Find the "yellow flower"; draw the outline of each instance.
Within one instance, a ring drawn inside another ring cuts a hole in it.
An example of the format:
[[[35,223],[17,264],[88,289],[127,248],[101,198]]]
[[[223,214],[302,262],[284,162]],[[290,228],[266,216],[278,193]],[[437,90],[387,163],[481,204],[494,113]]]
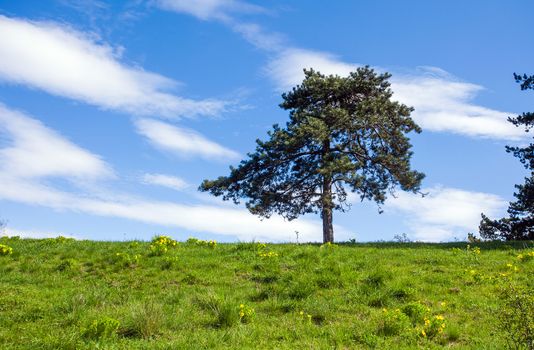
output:
[[[424,329],[421,331],[421,335],[424,337],[426,337],[426,333]]]
[[[445,303],[444,301],[440,303],[440,305],[441,307],[445,307],[446,305],[446,301]]]
[[[435,316],[436,320],[444,320],[444,317],[442,315],[439,315]]]

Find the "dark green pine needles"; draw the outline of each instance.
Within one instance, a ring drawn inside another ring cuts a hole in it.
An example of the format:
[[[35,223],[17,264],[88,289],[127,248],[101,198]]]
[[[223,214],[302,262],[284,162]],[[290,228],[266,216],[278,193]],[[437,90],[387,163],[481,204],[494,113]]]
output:
[[[284,129],[274,124],[267,141],[257,140],[257,149],[235,168],[231,167],[230,176],[223,176],[213,181],[205,180],[199,189],[239,204],[240,199],[246,198],[246,204],[251,213],[266,217],[277,213],[290,220],[307,213],[320,213],[323,220],[323,242],[333,242],[332,210],[348,210],[347,191],[355,192],[362,199],[372,200],[380,204],[384,202],[388,193],[398,186],[403,190],[417,192],[424,174],[410,169],[411,145],[406,134],[413,131],[418,133],[422,130],[410,117],[413,108],[391,100],[392,94],[389,81],[390,73],[378,74],[368,67],[358,68],[347,77],[327,76],[313,70],[305,70],[305,80],[289,92],[282,95],[283,101],[279,107],[289,111],[290,120]]]
[[[524,184],[514,185],[517,190],[514,195],[517,200],[514,202],[510,202],[508,210],[509,217],[504,218],[497,220],[492,220],[483,214],[479,229],[481,236],[487,239],[524,240],[534,240],[534,143],[532,142],[524,147],[517,147],[507,146],[506,151],[512,154],[519,159],[526,169],[530,171],[530,176],[524,178]],[[507,120],[517,127],[523,127],[527,133],[534,127],[534,112],[526,112],[513,118]],[[534,90],[534,75],[531,76],[514,74],[515,81],[521,84],[521,90]]]

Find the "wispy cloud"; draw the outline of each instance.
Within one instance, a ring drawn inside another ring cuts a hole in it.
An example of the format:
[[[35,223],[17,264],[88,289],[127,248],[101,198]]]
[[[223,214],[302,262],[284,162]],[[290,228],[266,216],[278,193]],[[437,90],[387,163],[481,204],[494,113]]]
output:
[[[156,0],[155,2],[160,8],[171,11],[192,15],[203,20],[228,20],[232,15],[241,14],[261,13],[265,12],[265,8],[242,1],[236,0],[197,0],[193,1],[189,0]]]
[[[282,92],[289,90],[294,86],[302,82],[304,75],[303,70],[312,68],[319,71],[324,74],[336,74],[342,76],[347,76],[351,72],[355,71],[360,65],[343,62],[335,55],[325,52],[316,51],[294,48],[290,48],[282,51],[273,58],[264,69],[264,73],[273,81],[278,91]]]
[[[484,90],[482,86],[462,81],[437,67],[420,67],[419,74],[403,75],[397,75],[392,78],[392,87],[394,91],[394,98],[408,105],[416,107],[413,116],[423,129],[434,131],[447,132],[475,137],[511,140],[518,140],[525,137],[525,133],[519,128],[514,127],[506,118],[514,113],[500,111],[478,105],[473,101],[480,92]]]
[[[110,166],[99,157],[69,141],[68,139],[46,126],[38,120],[31,118],[20,112],[11,110],[0,103],[0,133],[10,140],[10,145],[0,149],[0,167],[1,171],[15,177],[31,178],[56,176],[82,179],[113,178],[114,174]]]
[[[424,197],[404,192],[398,194],[396,198],[391,198],[385,206],[386,211],[392,209],[405,215],[408,224],[412,230],[411,234],[415,239],[423,241],[446,241],[456,237],[465,238],[468,232],[477,232],[482,212],[490,216],[498,215],[506,206],[506,201],[497,195],[480,192],[467,191],[459,189],[435,186],[422,191],[429,194]]]
[[[152,145],[160,149],[171,152],[174,154],[182,156],[199,156],[204,158],[225,160],[230,159],[236,159],[240,157],[238,153],[209,140],[203,136],[192,130],[178,127],[167,123],[150,119],[139,119],[134,122],[138,132],[147,138]]]
[[[421,67],[412,74],[394,74],[391,80],[394,93],[393,98],[416,109],[412,116],[424,130],[455,133],[471,137],[477,137],[510,140],[518,140],[524,137],[524,132],[507,122],[507,117],[514,113],[500,111],[478,105],[473,102],[479,92],[485,90],[482,86],[462,81],[437,67]],[[298,49],[287,49],[271,60],[264,71],[273,81],[279,91],[284,91],[300,83],[304,77],[302,70],[312,68],[324,74],[330,74],[346,76],[361,65],[345,62],[338,57],[329,53]]]
[[[269,32],[265,31],[262,27],[255,23],[241,22],[230,19],[223,22],[227,25],[235,32],[242,36],[247,41],[257,48],[269,52],[274,52],[282,50],[285,45],[287,45],[287,40],[282,34]]]
[[[178,177],[162,174],[147,174],[149,173],[143,175],[142,182],[149,185],[155,185],[165,187],[178,191],[181,191],[191,186],[186,181]]]
[[[37,182],[8,176],[0,173],[0,199],[32,205],[42,206],[62,211],[70,211],[108,217],[113,217],[170,227],[175,227],[189,231],[234,236],[242,240],[289,241],[295,239],[295,231],[299,232],[300,241],[318,241],[321,237],[321,223],[315,220],[301,219],[289,222],[280,217],[274,216],[270,219],[262,220],[244,209],[212,206],[208,205],[187,205],[169,202],[144,199],[108,199],[94,198],[87,194],[78,194],[62,191]]]
[[[175,227],[190,231],[234,236],[244,240],[259,239],[273,241],[287,241],[295,238],[295,231],[299,231],[301,241],[307,240],[312,241],[319,240],[321,236],[321,225],[314,220],[301,220],[288,222],[278,216],[264,221],[249,213],[246,209],[209,205],[196,205],[176,203],[143,198],[130,194],[113,193],[99,188],[99,180],[108,180],[113,174],[112,168],[98,156],[70,142],[67,138],[35,119],[20,112],[10,110],[2,105],[0,109],[0,130],[5,137],[0,145],[0,200],[6,200],[34,206],[41,206],[60,211],[69,211],[94,215],[120,218],[170,227]],[[143,178],[149,183],[178,188],[185,186],[184,182],[178,178],[160,174],[148,174]],[[204,149],[201,153],[221,157],[234,154],[218,145],[214,146],[208,143],[208,150]],[[75,181],[71,190],[55,188],[53,178]],[[193,145],[198,148],[204,147],[206,140],[193,133]],[[33,230],[27,237],[43,237],[56,236]],[[178,128],[162,123],[164,127],[170,127],[171,132],[170,136],[180,138],[180,132],[174,133]],[[88,187],[78,185],[78,180],[91,181],[95,183]]]
[[[440,132],[448,132],[473,137],[512,140],[524,139],[524,132],[507,122],[507,117],[513,113],[491,109],[477,104],[473,102],[477,95],[484,90],[482,86],[462,81],[437,67],[422,67],[412,74],[395,74],[391,81],[395,99],[416,108],[413,117],[425,130]],[[282,35],[265,30],[257,24],[244,22],[238,18],[239,12],[224,11],[227,1],[221,0],[198,4],[191,2],[175,0],[168,0],[169,3],[179,3],[180,9],[169,6],[160,6],[165,9],[177,12],[187,13],[206,20],[218,20],[229,27],[257,48],[265,51],[269,56],[269,61],[263,72],[271,79],[278,91],[286,91],[301,82],[304,77],[302,70],[312,68],[326,74],[346,76],[361,64],[347,62],[332,53],[299,48],[288,44]],[[241,7],[253,6],[240,1]],[[200,15],[208,12],[211,15]]]
[[[172,118],[183,116],[208,115],[217,115],[225,109],[225,101],[208,99],[199,101],[177,96],[168,92],[175,87],[176,82],[158,74],[146,71],[139,67],[126,65],[120,61],[120,48],[114,48],[92,36],[61,24],[50,22],[37,22],[0,16],[0,80],[23,85],[43,90],[51,94],[77,100],[106,109],[116,110],[138,115],[154,115]]]
[[[278,51],[282,49],[286,43],[286,39],[283,35],[265,30],[259,25],[255,23],[243,21],[237,18],[244,15],[269,13],[269,11],[263,7],[242,1],[232,0],[202,0],[198,1],[180,0],[155,0],[156,6],[164,10],[184,14],[191,15],[202,20],[217,21],[223,24],[240,35],[254,46],[265,51]]]

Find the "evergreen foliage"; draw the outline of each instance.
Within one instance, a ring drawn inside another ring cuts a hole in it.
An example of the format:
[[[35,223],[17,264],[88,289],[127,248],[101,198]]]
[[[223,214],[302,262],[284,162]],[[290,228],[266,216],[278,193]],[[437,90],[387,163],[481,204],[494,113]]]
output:
[[[526,169],[530,170],[530,177],[526,177],[524,184],[515,185],[517,192],[513,193],[517,200],[509,204],[508,212],[509,217],[496,220],[492,220],[483,214],[479,229],[481,236],[487,239],[524,240],[534,240],[534,142],[524,147],[512,146],[506,146],[506,151],[512,154],[519,159]],[[524,127],[527,133],[534,125],[534,112],[526,112],[514,118],[507,119],[517,127]],[[521,90],[534,89],[534,75],[531,76],[514,74],[515,81],[521,84]]]
[[[413,131],[418,133],[422,131],[410,117],[413,108],[391,100],[392,94],[389,81],[390,73],[378,74],[368,67],[361,67],[347,77],[327,76],[313,70],[305,70],[305,80],[289,92],[282,95],[283,101],[279,107],[289,111],[290,119],[285,128],[275,125],[268,135],[270,140],[264,141],[257,140],[257,149],[235,168],[231,167],[230,176],[223,176],[213,181],[205,180],[198,189],[237,203],[243,198],[247,198],[246,204],[251,213],[264,217],[277,213],[290,220],[307,213],[320,213],[323,220],[323,242],[333,242],[332,210],[344,211],[351,207],[346,198],[349,191],[356,193],[360,198],[374,201],[379,204],[384,202],[387,194],[392,192],[398,185],[403,190],[417,192],[424,174],[410,169],[411,145],[406,134]]]

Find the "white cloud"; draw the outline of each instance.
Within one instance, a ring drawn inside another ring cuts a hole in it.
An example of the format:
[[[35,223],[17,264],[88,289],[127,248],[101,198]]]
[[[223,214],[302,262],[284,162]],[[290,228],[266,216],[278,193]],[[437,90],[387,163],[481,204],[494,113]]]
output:
[[[525,137],[523,129],[517,128],[507,121],[507,117],[513,114],[484,107],[471,102],[481,90],[485,89],[481,86],[460,81],[447,74],[428,74],[429,70],[423,70],[422,74],[418,75],[406,76],[399,75],[392,78],[392,87],[394,91],[394,98],[408,105],[416,107],[413,116],[423,129],[435,131],[448,132],[475,137],[515,140]],[[430,72],[436,72],[435,68]]]
[[[98,42],[95,38],[66,26],[50,22],[35,22],[0,16],[0,80],[24,85],[43,90],[51,94],[82,101],[106,109],[116,110],[139,115],[157,115],[171,118],[180,116],[215,115],[224,110],[225,102],[214,100],[205,100],[197,101],[176,96],[167,92],[177,83],[163,76],[121,63],[119,51],[104,43]]]
[[[299,219],[289,222],[277,216],[263,220],[251,214],[247,210],[205,205],[187,205],[168,202],[147,200],[105,200],[63,192],[36,182],[10,177],[0,174],[0,199],[53,208],[55,210],[79,212],[102,216],[115,217],[171,227],[176,227],[190,231],[235,236],[242,240],[288,241],[295,238],[295,231],[299,231],[300,241],[317,241],[322,238],[321,223],[314,220]]]
[[[355,64],[346,63],[342,61],[336,56],[330,53],[300,49],[296,48],[291,48],[281,52],[273,59],[269,63],[264,71],[273,80],[278,91],[285,91],[289,90],[294,86],[302,82],[304,76],[303,69],[313,68],[315,70],[327,75],[334,74],[342,76],[346,76],[351,72],[356,70],[359,65]]]
[[[39,230],[35,230],[31,229],[27,230],[11,228],[7,227],[1,235],[10,237],[17,236],[21,238],[32,238],[36,239],[49,238],[55,238],[61,236],[68,238],[80,239],[79,237],[74,235],[55,232],[48,232]]]
[[[135,121],[135,124],[139,133],[147,138],[151,144],[158,148],[168,151],[178,155],[187,156],[198,156],[213,159],[238,159],[240,155],[236,152],[207,139],[203,136],[192,130],[181,128],[164,122],[148,119],[140,119]]]
[[[227,20],[234,14],[243,14],[260,13],[266,11],[262,7],[237,0],[197,0],[193,1],[189,0],[156,0],[155,2],[160,8],[171,11],[192,15],[203,20]]]
[[[414,120],[425,130],[441,132],[449,132],[474,137],[478,137],[511,140],[517,140],[525,137],[524,132],[507,121],[507,117],[513,113],[499,111],[478,105],[472,101],[483,88],[478,85],[460,81],[437,67],[421,67],[418,74],[406,75],[393,75],[391,80],[394,93],[393,98],[415,108],[413,115]],[[302,82],[304,68],[313,68],[324,74],[346,76],[357,68],[358,64],[344,62],[337,57],[328,53],[293,48],[285,50],[271,60],[265,69],[266,74],[272,79],[278,90],[285,91]]]
[[[398,193],[397,198],[390,198],[385,207],[386,211],[390,208],[401,213],[407,217],[407,224],[412,228],[414,239],[425,241],[438,241],[449,240],[455,236],[465,238],[468,232],[477,232],[482,213],[491,216],[497,216],[506,206],[506,201],[497,195],[487,193],[467,191],[453,188],[439,187],[433,187],[421,190],[425,193],[429,193],[425,197],[405,192]]]
[[[299,231],[301,241],[319,240],[321,236],[321,225],[313,220],[302,220],[287,222],[279,217],[261,220],[244,209],[207,205],[190,205],[139,198],[118,193],[110,193],[98,188],[98,183],[87,186],[79,186],[69,192],[55,188],[50,181],[44,182],[49,177],[57,177],[69,180],[83,180],[84,185],[88,180],[106,179],[114,174],[108,165],[97,156],[70,142],[61,135],[38,121],[19,112],[12,111],[0,105],[0,128],[7,137],[2,144],[0,150],[0,199],[36,206],[48,207],[60,211],[68,211],[133,220],[153,224],[179,228],[191,231],[236,236],[243,240],[261,239],[274,241],[294,239],[294,231]],[[234,153],[211,143],[193,133],[193,146],[198,148],[205,147],[201,154],[223,157]],[[180,179],[159,174],[149,174],[145,178],[149,182],[169,186],[182,186]],[[161,123],[171,128],[171,136],[180,138],[181,133],[180,129]],[[48,237],[34,232],[33,237]],[[163,133],[162,137],[170,136]]]
[[[255,23],[243,22],[236,19],[236,15],[248,14],[265,13],[269,12],[265,8],[242,1],[232,0],[198,0],[194,1],[186,0],[156,0],[155,3],[158,7],[164,10],[191,15],[202,20],[214,20],[222,23],[240,35],[257,48],[268,51],[277,51],[283,48],[285,39],[282,35],[275,33],[264,31],[262,27]]]
[[[113,170],[100,157],[89,152],[74,144],[61,135],[47,127],[39,121],[29,117],[20,112],[12,111],[0,103],[0,134],[5,134],[6,138],[11,140],[11,144],[7,147],[0,149],[0,168],[3,172],[15,177],[31,177],[64,176],[88,179],[104,178],[113,176]]]
[[[515,113],[500,111],[478,105],[472,101],[483,88],[478,85],[460,81],[438,67],[422,67],[420,74],[404,75],[394,75],[391,80],[395,99],[416,109],[412,116],[424,130],[455,133],[472,137],[476,137],[511,140],[518,140],[525,137],[524,132],[507,122],[507,117]],[[240,22],[232,17],[229,9],[237,7],[244,11],[250,4],[228,0],[210,0],[195,2],[184,0],[159,0],[160,8],[177,12],[187,13],[202,19],[215,19],[225,24],[257,48],[268,51],[272,56],[264,71],[273,81],[278,91],[286,91],[302,82],[304,68],[312,68],[324,74],[346,76],[361,65],[342,61],[338,56],[325,52],[303,49],[289,46],[280,34],[265,31],[257,24]]]
[[[166,187],[178,191],[182,191],[190,186],[186,181],[178,177],[162,174],[144,174],[142,181],[144,184],[155,185]]]
[[[235,32],[239,34],[250,43],[257,48],[267,51],[278,51],[282,49],[285,44],[286,39],[283,35],[264,31],[262,27],[254,23],[243,23],[232,20],[226,20],[225,23]]]

